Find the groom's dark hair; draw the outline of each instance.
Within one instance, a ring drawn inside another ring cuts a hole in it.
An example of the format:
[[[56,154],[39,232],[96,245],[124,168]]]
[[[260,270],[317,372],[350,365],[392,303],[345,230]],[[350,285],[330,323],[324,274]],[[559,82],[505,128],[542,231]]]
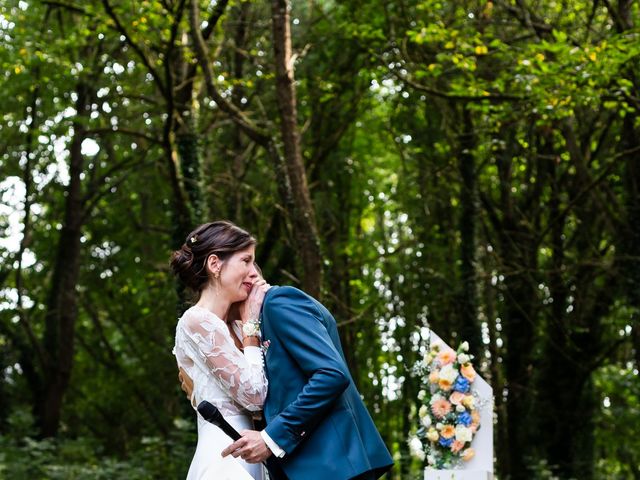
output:
[[[257,243],[255,238],[246,231],[231,222],[223,220],[200,225],[189,234],[181,248],[173,252],[170,263],[174,274],[188,287],[195,292],[199,293],[209,280],[206,265],[207,258],[214,253],[222,262],[236,252],[243,250]]]

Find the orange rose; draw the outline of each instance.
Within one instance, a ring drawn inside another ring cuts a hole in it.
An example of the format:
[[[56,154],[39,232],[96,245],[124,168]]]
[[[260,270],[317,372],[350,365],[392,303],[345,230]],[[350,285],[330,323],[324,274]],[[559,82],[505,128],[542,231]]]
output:
[[[447,348],[438,353],[437,358],[443,366],[444,365],[454,362],[456,358],[456,352],[449,348]]]
[[[439,377],[438,372],[436,371],[432,371],[429,376],[429,381],[434,384],[438,383]]]
[[[477,410],[473,410],[471,413],[472,424],[477,426],[478,425],[480,424],[480,415],[478,411]]]
[[[464,461],[468,461],[472,459],[475,455],[475,451],[471,448],[468,448],[462,452],[462,458]]]
[[[468,364],[464,364],[461,368],[460,371],[463,377],[464,377],[471,382],[475,381],[476,373],[473,367],[470,363],[466,363]]]
[[[460,451],[461,451],[465,444],[463,442],[456,440],[454,440],[450,448],[452,452],[453,453],[457,453]]]
[[[453,392],[450,396],[450,402],[454,405],[458,406],[457,405],[461,404],[465,396],[465,394],[455,391],[457,392]]]

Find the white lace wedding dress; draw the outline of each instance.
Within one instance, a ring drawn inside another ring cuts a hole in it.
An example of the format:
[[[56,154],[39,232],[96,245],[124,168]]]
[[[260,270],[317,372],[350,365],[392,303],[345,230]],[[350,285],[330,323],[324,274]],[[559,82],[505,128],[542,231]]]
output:
[[[218,408],[224,417],[236,430],[253,429],[250,412],[261,411],[267,392],[267,382],[264,372],[262,353],[260,347],[244,347],[244,353],[237,348],[224,321],[208,310],[194,305],[186,311],[177,323],[174,352],[179,367],[183,368],[193,381],[194,387],[191,402],[194,410],[202,400],[207,400]],[[233,441],[218,428],[197,415],[198,433],[197,447],[186,480],[200,480],[210,477],[212,472],[216,471],[221,460],[220,452]],[[264,480],[263,464],[249,464],[239,459],[236,459],[255,480]],[[233,323],[233,327],[238,337],[242,338],[241,330],[238,324]]]

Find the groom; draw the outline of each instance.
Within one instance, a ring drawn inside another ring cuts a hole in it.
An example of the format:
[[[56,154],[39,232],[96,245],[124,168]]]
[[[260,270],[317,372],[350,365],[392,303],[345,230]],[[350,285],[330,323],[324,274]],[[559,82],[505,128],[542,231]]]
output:
[[[325,307],[307,294],[295,288],[273,286],[266,294],[263,304],[261,319],[262,340],[265,347],[265,367],[269,383],[268,393],[264,406],[266,428],[260,432],[249,430],[241,432],[243,436],[223,451],[222,455],[240,456],[251,464],[266,460],[272,480],[362,480],[377,479],[392,467],[393,461],[362,401],[348,370],[338,335],[336,321]]]
[[[317,480],[377,479],[392,466],[393,462],[365,407],[349,373],[339,339],[335,319],[324,306],[300,290],[287,286],[270,288],[264,299],[261,320],[262,344],[268,347],[265,354],[265,367],[269,384],[268,394],[264,406],[266,427],[262,432],[244,431],[242,437],[222,452],[223,456],[231,454],[253,463],[266,460],[273,454],[277,459],[270,459],[268,463],[272,479]]]

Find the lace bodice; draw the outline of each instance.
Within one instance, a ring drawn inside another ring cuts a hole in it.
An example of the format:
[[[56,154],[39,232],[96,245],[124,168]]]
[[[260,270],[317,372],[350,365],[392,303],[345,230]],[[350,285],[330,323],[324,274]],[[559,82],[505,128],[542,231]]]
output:
[[[215,405],[223,415],[238,415],[253,411],[261,410],[267,393],[267,386],[261,349],[253,346],[244,347],[244,353],[237,348],[224,321],[208,310],[194,305],[186,311],[177,323],[174,351],[178,365],[183,368],[193,381],[194,387],[191,405],[196,406],[204,399]],[[239,328],[234,324],[235,331],[242,338]]]

